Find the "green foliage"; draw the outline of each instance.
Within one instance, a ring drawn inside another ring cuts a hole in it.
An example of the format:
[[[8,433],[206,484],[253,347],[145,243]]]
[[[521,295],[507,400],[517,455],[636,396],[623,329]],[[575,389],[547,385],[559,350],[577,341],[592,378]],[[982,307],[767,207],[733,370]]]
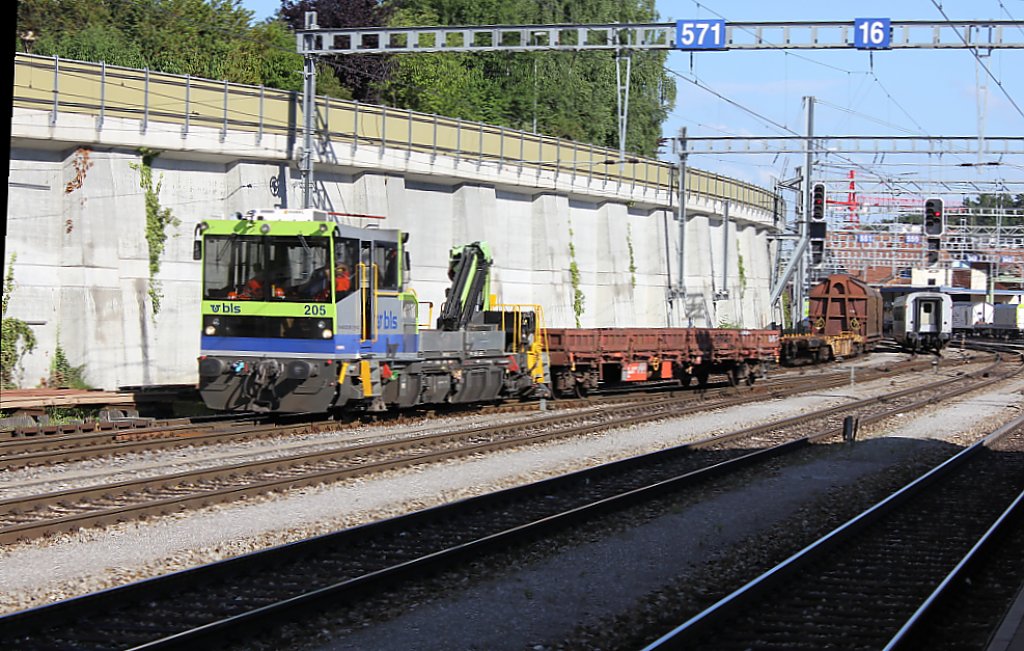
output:
[[[19,2],[17,48],[39,54],[89,60],[297,91],[302,88],[302,59],[296,52],[294,33],[284,20],[298,26],[305,9],[318,9],[322,21],[367,25],[386,21],[391,25],[452,25],[653,22],[658,20],[654,0],[551,0],[539,4],[531,0],[315,0],[283,0],[277,19],[252,25],[252,13],[241,6],[241,0],[23,0]],[[317,93],[372,102],[382,98],[389,105],[532,131],[552,136],[618,148],[615,59],[612,52],[579,52],[414,54],[388,57],[373,55],[329,59],[318,65]],[[663,70],[668,52],[633,52],[626,150],[639,155],[655,156],[661,126],[675,98],[675,83]],[[22,37],[31,31],[34,41]]]
[[[95,420],[97,415],[98,410],[90,408],[72,407],[49,407],[46,409],[47,423],[53,425],[60,425],[80,423],[91,420]]]
[[[382,84],[381,96],[397,106],[531,131],[535,119],[538,131],[543,134],[618,148],[615,58],[612,52],[479,53],[410,55],[392,58],[390,78]],[[586,3],[570,0],[555,0],[541,4],[525,0],[411,0],[389,3],[396,7],[390,22],[392,26],[482,24],[520,24],[648,22],[658,18],[652,0],[596,0]],[[674,82],[664,73],[665,52],[633,52],[627,151],[652,156],[656,154],[660,127],[674,98]]]
[[[88,389],[93,388],[85,381],[85,365],[73,366],[69,361],[65,352],[59,342],[59,331],[58,334],[58,342],[51,363],[46,385],[50,387],[61,388]]]
[[[142,160],[141,164],[129,164],[140,173],[140,187],[144,190],[146,211],[146,237],[149,255],[149,295],[151,300],[154,318],[159,312],[162,298],[162,288],[156,277],[160,269],[160,259],[165,249],[167,236],[167,226],[177,226],[181,223],[172,213],[170,209],[159,205],[159,194],[162,184],[162,180],[153,185],[152,162],[160,153],[147,149],[140,149]]]
[[[574,232],[570,224],[569,233],[569,239],[570,265],[569,269],[573,291],[573,310],[575,318],[575,324],[577,328],[581,327],[581,316],[585,309],[585,295],[580,288],[581,275],[576,261],[575,248],[573,241]]]
[[[17,387],[16,379],[21,362],[25,355],[33,350],[37,344],[35,335],[29,326],[22,320],[7,316],[11,295],[15,287],[13,267],[17,256],[12,254],[5,273],[2,294],[2,313],[0,313],[0,388],[8,389]]]
[[[627,242],[629,257],[629,269],[631,280],[631,287],[635,289],[636,283],[636,270],[634,250],[632,235],[631,225],[627,225]]]
[[[991,194],[981,193],[974,199],[968,197],[963,200],[964,207],[971,213],[979,213],[1006,210],[1024,210],[1024,193],[1013,195],[1008,193],[1002,194]],[[987,215],[973,214],[963,218],[967,225],[978,226],[994,226],[1000,223],[1005,226],[1017,226],[1024,225],[1024,218],[1020,215]]]
[[[252,13],[241,6],[240,0],[31,0],[21,0],[18,9],[18,29],[20,33],[33,32],[36,38],[30,46],[23,38],[16,39],[17,47],[36,54],[106,62],[112,65],[143,68],[250,84],[261,84],[288,90],[301,89],[302,58],[296,52],[294,36],[280,20],[250,25]]]
[[[735,322],[728,320],[723,319],[719,323],[717,327],[724,329],[740,329],[741,325]]]
[[[737,249],[737,261],[739,281],[741,290],[741,297],[747,286],[747,281],[744,260],[742,255]],[[738,250],[738,243],[737,248]]]

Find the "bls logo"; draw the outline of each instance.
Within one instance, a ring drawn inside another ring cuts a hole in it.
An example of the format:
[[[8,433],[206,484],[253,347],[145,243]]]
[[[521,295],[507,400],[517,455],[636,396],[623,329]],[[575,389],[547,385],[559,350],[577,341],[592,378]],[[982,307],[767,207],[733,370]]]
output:
[[[378,315],[377,324],[379,330],[396,330],[398,327],[398,319],[397,315],[388,311],[384,311]]]
[[[213,303],[210,307],[212,313],[216,314],[220,313],[229,314],[241,314],[241,306],[236,304],[223,303],[219,305]]]

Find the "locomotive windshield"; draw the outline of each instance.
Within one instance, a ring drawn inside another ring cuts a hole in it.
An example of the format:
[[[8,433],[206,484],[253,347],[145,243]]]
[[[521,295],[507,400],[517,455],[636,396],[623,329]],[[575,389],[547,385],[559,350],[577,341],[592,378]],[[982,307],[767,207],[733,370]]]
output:
[[[208,300],[224,300],[326,302],[331,298],[331,282],[333,275],[330,265],[330,253],[329,242],[326,238],[297,236],[247,236],[206,236],[206,253],[204,261],[204,298]]]

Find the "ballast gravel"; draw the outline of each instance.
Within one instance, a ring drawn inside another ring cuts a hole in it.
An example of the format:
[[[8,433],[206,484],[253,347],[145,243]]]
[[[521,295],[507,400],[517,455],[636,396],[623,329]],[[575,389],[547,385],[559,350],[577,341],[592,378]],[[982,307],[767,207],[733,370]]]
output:
[[[666,421],[652,425],[380,475],[336,484],[261,497],[223,506],[7,546],[0,553],[0,611],[8,612],[418,509],[574,470],[579,468],[822,407],[932,380],[931,371]],[[591,563],[559,578],[558,567],[539,567],[490,588],[480,584],[464,601],[480,605],[470,612],[490,614],[454,619],[455,607],[450,600],[411,611],[387,625],[328,644],[325,648],[523,648],[528,640],[555,640],[574,626],[608,616],[668,575],[653,551],[640,551],[620,559],[621,553],[595,549],[581,555]],[[783,471],[777,477],[763,478],[744,496],[731,491],[678,521],[675,538],[687,537],[671,551],[683,566],[700,564],[707,551],[747,536],[792,512],[818,488],[852,483],[860,474],[886,464],[915,445],[854,445],[847,457]],[[907,426],[888,435],[905,439],[938,438],[977,431],[1020,410],[1022,382],[982,398],[975,396],[952,406],[940,406],[925,417],[906,418]],[[579,579],[604,575],[612,584],[601,588]],[[404,640],[394,632],[407,626],[420,633]],[[649,559],[647,571],[623,562]],[[457,639],[442,635],[445,625],[460,634]],[[939,373],[955,373],[958,367],[948,367]],[[627,593],[619,587],[636,583]]]

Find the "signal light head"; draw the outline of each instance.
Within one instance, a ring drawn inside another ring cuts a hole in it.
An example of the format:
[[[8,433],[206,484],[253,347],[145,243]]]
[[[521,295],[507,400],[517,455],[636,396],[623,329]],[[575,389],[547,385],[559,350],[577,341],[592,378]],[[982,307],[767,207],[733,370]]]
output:
[[[827,201],[825,183],[817,183],[812,186],[811,199],[811,219],[817,221],[825,221],[825,209]]]
[[[930,198],[925,201],[924,218],[924,230],[926,235],[933,236],[941,236],[944,230],[944,222],[943,218],[944,206],[943,200],[939,198]]]

